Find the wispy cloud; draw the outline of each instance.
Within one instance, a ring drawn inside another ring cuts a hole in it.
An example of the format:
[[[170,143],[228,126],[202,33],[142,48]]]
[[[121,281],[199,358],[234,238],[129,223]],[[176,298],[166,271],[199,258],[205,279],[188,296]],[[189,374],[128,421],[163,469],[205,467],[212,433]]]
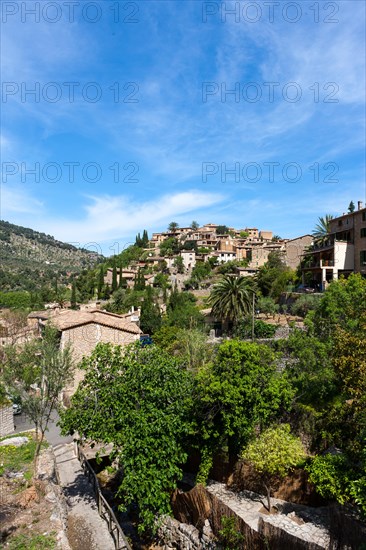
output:
[[[172,220],[179,220],[183,216],[193,215],[203,209],[211,207],[224,199],[222,195],[191,190],[185,192],[166,195],[145,201],[137,201],[124,196],[92,196],[88,198],[89,202],[83,206],[85,214],[78,220],[55,216],[34,220],[34,226],[38,229],[49,232],[58,238],[70,242],[79,239],[81,243],[92,242],[103,243],[112,239],[124,239],[145,228],[149,230],[153,228],[164,226]]]

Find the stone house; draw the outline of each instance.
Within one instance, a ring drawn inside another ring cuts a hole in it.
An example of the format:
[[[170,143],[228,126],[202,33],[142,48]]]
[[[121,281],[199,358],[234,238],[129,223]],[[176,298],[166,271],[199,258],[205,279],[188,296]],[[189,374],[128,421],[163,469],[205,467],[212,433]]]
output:
[[[126,345],[138,341],[142,332],[136,323],[123,316],[95,309],[96,310],[85,311],[65,310],[32,312],[28,317],[29,325],[37,328],[41,332],[48,321],[59,330],[60,336],[60,348],[63,349],[69,344],[71,345],[72,357],[76,365],[85,357],[90,355],[99,342]],[[74,380],[66,389],[66,393],[70,394],[74,393],[79,383],[83,378],[83,371],[76,369]]]
[[[303,255],[307,247],[311,245],[314,239],[312,235],[307,234],[293,239],[287,240],[285,243],[285,247],[284,254],[283,258],[287,266],[295,270],[299,265],[301,261]]]

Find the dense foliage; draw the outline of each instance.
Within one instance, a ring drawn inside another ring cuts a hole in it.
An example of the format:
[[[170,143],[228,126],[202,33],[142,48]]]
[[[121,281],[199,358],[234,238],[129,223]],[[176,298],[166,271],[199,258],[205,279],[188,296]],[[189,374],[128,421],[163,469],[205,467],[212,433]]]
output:
[[[126,350],[106,344],[99,344],[90,358],[83,361],[86,372],[84,381],[72,399],[72,407],[62,415],[63,433],[77,430],[81,436],[106,443],[114,443],[114,453],[123,469],[123,478],[118,492],[125,508],[133,504],[138,504],[142,528],[153,528],[156,515],[170,512],[170,492],[182,475],[181,466],[187,458],[187,443],[194,429],[193,400],[193,378],[173,357],[155,346],[132,346]]]

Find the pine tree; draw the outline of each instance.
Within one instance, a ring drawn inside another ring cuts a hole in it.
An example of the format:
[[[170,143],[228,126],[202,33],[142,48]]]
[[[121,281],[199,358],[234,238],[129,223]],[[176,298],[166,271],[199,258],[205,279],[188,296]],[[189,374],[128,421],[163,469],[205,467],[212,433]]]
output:
[[[355,210],[355,205],[353,201],[351,201],[348,207],[348,211],[349,213],[353,213]]]
[[[71,302],[71,309],[76,309],[77,305],[76,298],[76,285],[75,280],[73,280],[72,285]]]
[[[98,281],[97,294],[98,300],[102,298],[102,292],[104,284],[104,272],[103,265],[100,266],[99,277]]]
[[[117,280],[117,271],[116,264],[114,261],[112,276],[112,293],[116,291],[118,287]]]

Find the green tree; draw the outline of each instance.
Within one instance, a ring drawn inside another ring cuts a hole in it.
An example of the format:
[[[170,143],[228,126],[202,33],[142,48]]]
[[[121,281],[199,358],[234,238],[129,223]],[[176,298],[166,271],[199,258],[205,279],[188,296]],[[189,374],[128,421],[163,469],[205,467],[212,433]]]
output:
[[[253,326],[253,320],[247,316],[246,318],[240,321],[236,326],[235,332],[235,336],[240,339],[248,339],[252,337],[253,328],[254,328],[254,334],[255,338],[273,338],[275,334],[277,329],[277,325],[269,324],[259,319],[256,319]]]
[[[154,285],[162,290],[164,303],[166,303],[167,299],[167,290],[170,286],[170,283],[168,275],[163,273],[157,273],[154,278]]]
[[[159,306],[154,302],[153,290],[150,286],[146,288],[144,297],[144,301],[142,303],[140,319],[140,328],[144,333],[153,334],[161,327],[161,315]]]
[[[74,279],[72,283],[71,299],[70,301],[71,305],[71,309],[75,309],[77,308],[76,293],[76,283]]]
[[[174,263],[173,262],[174,267],[176,267],[179,274],[183,274],[184,272],[184,264],[182,256],[179,256],[175,258]]]
[[[224,343],[220,346],[212,364],[200,370],[197,375],[198,391],[200,396],[202,411],[202,438],[219,449],[227,444],[230,457],[233,462],[253,434],[255,429],[263,428],[282,415],[290,405],[293,396],[293,392],[287,380],[286,375],[278,372],[276,366],[276,356],[268,346],[232,340]]]
[[[337,327],[350,331],[358,330],[366,313],[366,280],[359,274],[352,274],[346,279],[342,278],[331,283],[322,297],[318,306],[310,319],[313,323],[313,329],[321,338],[325,339],[334,334]]]
[[[135,241],[135,246],[141,248],[143,248],[143,238],[142,240],[141,236],[139,232],[136,236]]]
[[[22,348],[11,346],[5,350],[6,357],[4,368],[4,377],[8,386],[13,393],[21,397],[23,410],[35,425],[38,438],[34,458],[36,464],[52,412],[60,406],[59,398],[66,384],[72,380],[73,372],[73,365],[70,348],[66,347],[60,351],[58,330],[50,325],[46,325],[42,339],[26,343]]]
[[[224,321],[229,323],[229,330],[237,324],[239,320],[246,316],[251,310],[253,306],[253,297],[255,293],[253,282],[251,279],[243,277],[236,277],[228,275],[222,278],[213,288],[208,300],[209,304],[212,308],[212,315]]]
[[[142,239],[142,246],[143,248],[147,248],[149,244],[149,240],[148,233],[146,229],[144,229]]]
[[[118,288],[121,289],[126,289],[127,287],[127,282],[125,278],[123,278],[123,263],[121,262],[120,268],[119,279]]]
[[[211,264],[208,262],[198,262],[192,269],[191,275],[189,280],[185,282],[185,288],[188,289],[192,288],[195,289],[199,288],[201,281],[202,281],[209,276],[212,270]]]
[[[171,257],[175,254],[178,254],[180,248],[179,245],[177,238],[173,237],[172,237],[165,239],[160,245],[160,255],[164,257]]]
[[[280,250],[269,253],[267,261],[263,266],[259,268],[256,279],[257,281],[258,287],[264,297],[269,296],[277,300],[278,300],[282,292],[286,291],[289,284],[295,282],[296,278],[296,273],[286,266],[283,259],[283,254]]]
[[[102,292],[104,284],[104,268],[102,264],[101,264],[99,269],[99,273],[97,291],[97,297],[99,301],[102,297]]]
[[[274,316],[279,310],[279,306],[275,301],[273,298],[268,296],[269,297],[259,297],[258,301],[257,302],[257,308],[263,313]]]
[[[192,221],[190,225],[190,227],[193,231],[197,231],[197,230],[199,227],[199,225],[197,221]]]
[[[352,200],[349,204],[348,208],[348,212],[351,213],[353,213],[355,210],[355,205],[353,201]]]
[[[187,457],[187,442],[194,431],[193,382],[191,374],[186,371],[175,358],[154,345],[143,347],[137,344],[124,349],[108,344],[98,344],[90,358],[84,359],[85,378],[72,399],[71,407],[62,414],[61,426],[64,434],[77,430],[80,435],[94,441],[113,444],[113,455],[118,458],[123,474],[118,493],[124,508],[134,504],[138,507],[140,519],[139,529],[154,528],[156,515],[170,514],[170,494],[182,476],[182,467]]]
[[[229,228],[225,225],[218,225],[216,229],[216,233],[219,235],[225,235],[229,233]]]
[[[114,260],[112,275],[112,293],[114,293],[117,289],[118,288],[117,273],[116,263]]]
[[[292,435],[288,424],[283,424],[265,430],[244,448],[242,457],[250,461],[261,476],[262,482],[266,491],[267,503],[263,503],[267,510],[271,511],[271,481],[274,476],[285,477],[289,470],[302,463],[306,456],[300,439]]]
[[[304,317],[311,311],[316,309],[320,301],[320,296],[314,295],[307,295],[305,294],[300,296],[295,300],[291,306],[291,313],[294,315],[298,315]]]
[[[140,267],[139,269],[136,276],[135,277],[134,286],[134,290],[138,291],[140,290],[144,290],[145,288],[145,281],[144,272]]]
[[[176,286],[172,291],[168,301],[167,310],[167,315],[165,321],[166,324],[178,327],[176,328],[190,329],[199,327],[203,325],[204,319],[196,305],[196,299],[194,295],[188,292],[179,292]]]

